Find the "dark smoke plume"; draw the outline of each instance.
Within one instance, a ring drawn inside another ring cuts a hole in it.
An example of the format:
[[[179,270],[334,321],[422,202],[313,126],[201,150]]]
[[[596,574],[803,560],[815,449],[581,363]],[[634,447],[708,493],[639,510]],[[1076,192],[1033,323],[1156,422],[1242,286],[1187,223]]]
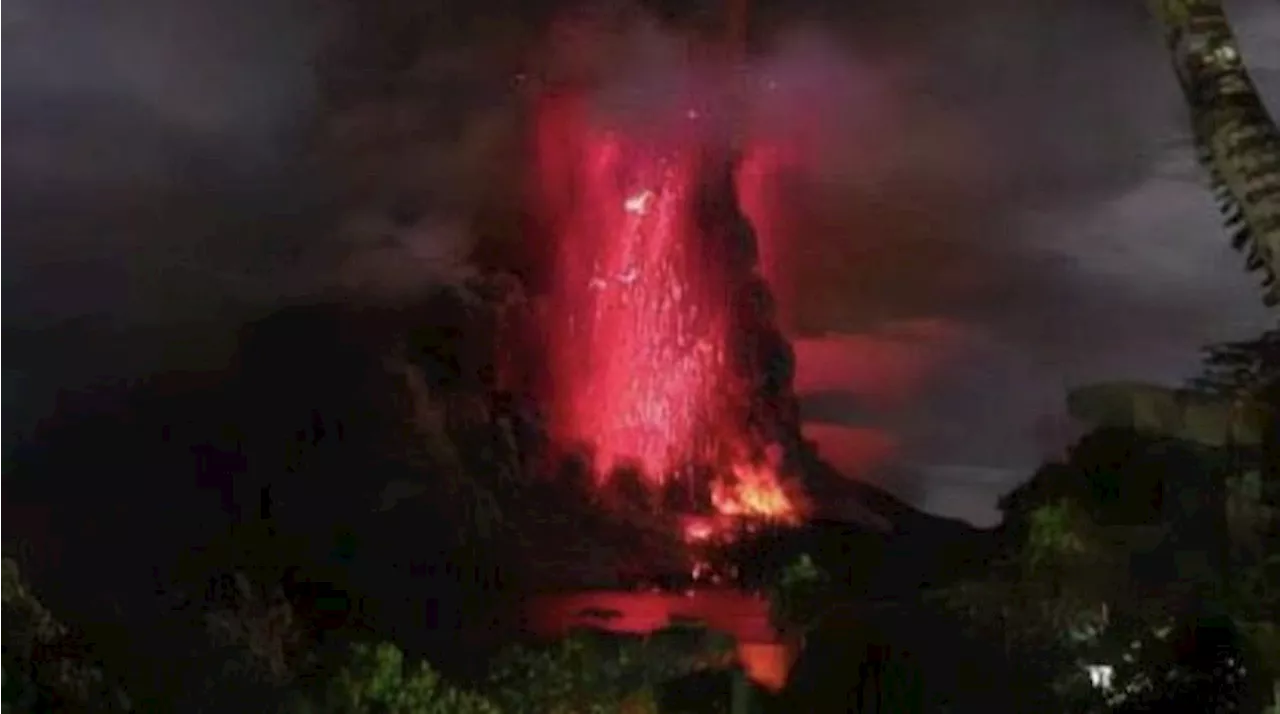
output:
[[[237,324],[285,304],[358,295],[393,302],[474,270],[477,255],[493,263],[522,225],[516,199],[527,99],[544,76],[591,67],[598,77],[600,110],[646,119],[672,84],[694,81],[684,70],[689,48],[718,33],[719,4],[630,4],[338,2],[49,2],[11,4],[4,28],[7,157],[5,314],[12,359],[6,364],[7,418],[29,420],[47,412],[55,387],[225,362]],[[827,428],[883,430],[865,446],[894,442],[894,460],[979,467],[1008,482],[1039,457],[1033,426],[1058,409],[1063,384],[1103,376],[1180,376],[1193,367],[1198,344],[1253,333],[1263,318],[1223,241],[1189,157],[1183,108],[1141,2],[982,0],[800,4],[775,1],[753,3],[748,102],[763,131],[804,137],[804,160],[776,178],[780,312],[797,334],[798,384],[822,391],[802,398],[802,408]],[[1274,7],[1257,0],[1237,3],[1247,55],[1259,57],[1263,94],[1275,95]],[[594,33],[556,37],[569,13],[594,17]]]

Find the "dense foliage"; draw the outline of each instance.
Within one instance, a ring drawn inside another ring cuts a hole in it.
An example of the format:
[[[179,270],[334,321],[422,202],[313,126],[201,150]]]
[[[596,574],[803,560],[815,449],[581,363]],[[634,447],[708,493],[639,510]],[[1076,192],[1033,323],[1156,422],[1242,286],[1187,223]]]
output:
[[[1080,711],[1133,711],[1191,704],[1235,711],[1255,711],[1280,694],[1280,640],[1276,639],[1280,574],[1274,552],[1280,525],[1274,492],[1274,463],[1277,357],[1274,330],[1259,339],[1209,347],[1205,374],[1192,384],[1198,395],[1211,394],[1228,405],[1244,400],[1272,425],[1260,440],[1234,444],[1231,440],[1188,438],[1187,421],[1134,422],[1137,429],[1100,428],[1078,443],[1064,463],[1047,465],[1032,480],[1004,498],[1005,520],[999,554],[987,576],[967,581],[942,593],[951,606],[976,626],[1004,637],[1007,646],[1043,660],[1047,676],[1055,676],[1064,699]],[[1231,420],[1232,409],[1202,412]],[[1194,434],[1214,433],[1215,424],[1201,424]]]
[[[723,669],[732,664],[733,640],[692,624],[676,626],[641,637],[585,630],[555,642],[534,645],[513,644],[501,649],[489,662],[484,675],[467,687],[418,658],[410,659],[393,643],[352,643],[339,655],[326,657],[316,649],[297,661],[283,656],[281,647],[297,638],[290,625],[294,611],[287,601],[260,600],[246,576],[238,573],[229,584],[240,600],[208,611],[210,640],[230,649],[220,672],[207,671],[208,684],[243,688],[245,682],[263,685],[244,705],[285,714],[592,714],[657,712],[670,687],[697,673]],[[13,714],[50,711],[123,712],[137,710],[133,702],[104,675],[87,650],[65,647],[75,633],[55,619],[28,591],[11,559],[5,559],[4,711]],[[729,702],[727,689],[711,691],[711,708],[721,709]],[[225,711],[228,699],[217,697],[192,710]]]
[[[1280,344],[1280,327],[1265,332],[1255,339],[1236,341],[1213,345],[1205,349],[1205,366],[1203,374],[1193,381],[1194,386],[1216,393],[1235,397],[1247,396],[1274,401],[1280,394]]]
[[[361,644],[353,646],[350,660],[330,683],[319,706],[298,706],[317,713],[322,712],[353,714],[499,714],[502,710],[484,696],[449,684],[426,662],[407,664],[401,651],[392,644],[383,643],[375,646]]]

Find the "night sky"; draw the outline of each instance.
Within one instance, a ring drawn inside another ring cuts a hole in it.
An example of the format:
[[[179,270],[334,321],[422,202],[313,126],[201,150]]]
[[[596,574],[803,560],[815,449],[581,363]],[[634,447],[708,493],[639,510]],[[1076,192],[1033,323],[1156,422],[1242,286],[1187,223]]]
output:
[[[831,460],[936,512],[990,524],[995,500],[1069,436],[1062,408],[1065,387],[1093,379],[1179,380],[1193,372],[1203,343],[1253,336],[1269,325],[1254,282],[1230,248],[1191,152],[1184,109],[1158,35],[1138,2],[979,0],[884,2],[762,4],[756,16],[762,49],[751,76],[797,93],[784,101],[753,93],[764,123],[820,147],[796,172],[808,189],[783,212],[788,290],[782,308],[798,326],[799,386],[811,431]],[[217,367],[227,360],[235,325],[288,304],[332,297],[406,294],[465,273],[469,217],[505,194],[521,84],[510,47],[539,45],[536,29],[508,21],[441,23],[420,46],[420,85],[412,92],[332,103],[315,77],[317,52],[335,41],[377,46],[379,26],[333,3],[277,0],[11,0],[4,19],[6,181],[4,298],[6,440],[49,411],[55,389],[163,371]],[[606,84],[662,89],[675,31],[636,21],[621,41],[563,49],[538,58],[553,66],[576,52],[600,65]],[[1248,62],[1273,110],[1280,109],[1280,7],[1268,0],[1228,2]],[[408,191],[421,196],[427,211],[412,227],[380,224],[379,207]],[[475,2],[446,4],[459,17]]]

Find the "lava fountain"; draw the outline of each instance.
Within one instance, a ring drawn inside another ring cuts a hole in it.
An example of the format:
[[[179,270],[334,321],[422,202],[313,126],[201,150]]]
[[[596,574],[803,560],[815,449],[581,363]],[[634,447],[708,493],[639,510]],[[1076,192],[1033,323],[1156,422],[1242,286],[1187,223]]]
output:
[[[553,443],[590,451],[597,485],[604,486],[621,467],[637,471],[654,493],[674,485],[702,494],[719,514],[745,519],[794,520],[799,516],[800,494],[784,477],[786,446],[773,417],[787,408],[770,397],[760,347],[760,316],[767,313],[767,292],[755,269],[754,238],[742,250],[742,219],[725,159],[705,139],[692,110],[671,132],[628,133],[592,118],[582,97],[566,94],[544,98],[537,114],[534,181],[536,210],[550,237],[551,265],[540,319],[545,349],[537,382]]]

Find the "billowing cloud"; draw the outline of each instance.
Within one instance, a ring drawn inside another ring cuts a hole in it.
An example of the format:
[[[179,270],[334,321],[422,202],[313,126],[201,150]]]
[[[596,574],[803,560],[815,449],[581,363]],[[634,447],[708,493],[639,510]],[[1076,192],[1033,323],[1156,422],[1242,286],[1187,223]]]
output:
[[[845,418],[863,430],[872,425],[895,437],[896,458],[859,462],[842,443],[847,437],[827,426],[816,431],[826,453],[850,472],[876,466],[931,510],[989,523],[995,498],[1060,446],[1069,430],[1061,413],[1065,389],[1088,380],[1123,377],[1178,381],[1195,370],[1201,344],[1255,333],[1269,323],[1239,256],[1230,250],[1191,150],[1184,109],[1155,30],[1123,3],[989,3],[963,3],[951,13],[924,15],[906,36],[864,53],[857,42],[800,43],[798,56],[779,55],[781,65],[803,79],[843,71],[846,92],[857,76],[872,77],[861,103],[837,100],[838,92],[814,92],[805,101],[779,102],[849,131],[827,130],[805,140],[822,148],[800,157],[793,188],[774,215],[783,296],[796,328],[813,335],[797,342],[806,415],[822,425]],[[1280,16],[1273,7],[1240,3],[1246,53],[1265,43],[1256,35]],[[910,345],[901,357],[885,359],[904,344],[894,329],[921,322],[945,326],[930,343]],[[1259,51],[1262,90],[1280,98],[1266,51]]]
[[[765,249],[789,325],[798,334],[799,382],[812,423],[833,444],[841,427],[881,432],[828,450],[946,476],[932,493],[923,474],[924,502],[943,512],[958,484],[980,471],[984,495],[992,474],[1026,474],[1045,449],[1035,430],[1059,410],[1065,385],[1102,377],[1176,378],[1192,369],[1200,343],[1255,333],[1265,321],[1252,284],[1228,248],[1190,155],[1184,111],[1159,40],[1140,3],[886,0],[868,3],[758,3],[752,7],[758,42],[744,81],[750,128],[759,142],[791,151],[783,172],[766,175],[761,188],[773,201]],[[5,333],[24,340],[5,376],[68,385],[69,356],[123,339],[120,325],[152,324],[229,333],[244,315],[323,294],[395,297],[466,271],[475,247],[515,245],[525,100],[545,74],[594,71],[602,108],[635,122],[675,88],[690,88],[688,27],[709,27],[719,7],[609,4],[591,23],[555,24],[556,3],[353,3],[340,8],[291,0],[146,2],[10,2],[4,24],[6,177]],[[1238,1],[1232,8],[1266,93],[1278,97],[1280,11],[1264,0]],[[155,331],[98,371],[163,369],[219,350],[173,357]],[[596,31],[547,38],[572,26]],[[66,320],[98,315],[91,329]]]

